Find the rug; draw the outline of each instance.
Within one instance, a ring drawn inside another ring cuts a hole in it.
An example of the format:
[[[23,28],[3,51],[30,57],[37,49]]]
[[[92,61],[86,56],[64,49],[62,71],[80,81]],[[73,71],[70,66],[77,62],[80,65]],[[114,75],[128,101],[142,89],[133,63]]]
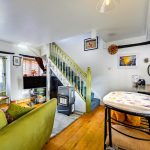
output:
[[[54,124],[51,136],[52,137],[56,135],[66,128],[67,127],[81,116],[82,115],[76,114],[72,114],[69,116],[65,115],[61,113],[59,113],[56,111],[54,122]]]

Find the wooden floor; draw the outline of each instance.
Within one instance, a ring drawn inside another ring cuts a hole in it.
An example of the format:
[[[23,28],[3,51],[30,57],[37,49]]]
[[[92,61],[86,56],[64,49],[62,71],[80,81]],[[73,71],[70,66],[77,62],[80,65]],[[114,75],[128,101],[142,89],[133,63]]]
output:
[[[52,138],[44,148],[43,150],[103,150],[104,130],[104,108],[100,106],[95,111],[88,114],[86,114],[81,117],[72,124],[62,132],[56,136]]]

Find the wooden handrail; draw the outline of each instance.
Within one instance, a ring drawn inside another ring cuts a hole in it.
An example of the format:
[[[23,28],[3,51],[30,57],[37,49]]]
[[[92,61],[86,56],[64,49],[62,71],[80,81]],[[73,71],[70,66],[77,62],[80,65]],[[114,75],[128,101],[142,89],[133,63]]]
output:
[[[61,50],[60,54],[61,52],[64,56],[64,58],[65,56],[67,60],[68,59],[72,64],[72,66],[74,66],[76,70],[77,70],[82,74],[85,79],[87,75],[86,72],[83,71],[83,70],[72,58],[63,50],[55,43],[52,43],[53,45],[57,47],[60,52]]]

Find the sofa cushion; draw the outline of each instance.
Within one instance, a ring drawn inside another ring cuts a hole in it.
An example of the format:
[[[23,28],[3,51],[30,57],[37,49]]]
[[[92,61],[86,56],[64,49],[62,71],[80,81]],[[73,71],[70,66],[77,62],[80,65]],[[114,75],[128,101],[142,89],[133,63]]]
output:
[[[8,113],[15,119],[19,118],[20,117],[33,109],[34,108],[29,107],[25,107],[15,104],[12,103],[12,105],[11,103],[7,111],[7,113]]]
[[[125,120],[125,114],[117,111],[112,110],[111,113],[111,117],[116,120],[122,122],[126,121]]]
[[[0,109],[0,129],[6,126],[8,123],[4,112]]]
[[[136,126],[140,126],[141,122],[141,117],[137,116],[135,116],[127,114],[127,120],[130,124],[131,122],[131,125]]]
[[[126,122],[124,123],[130,124],[134,126],[140,126],[141,122],[141,117],[137,116],[135,116],[123,113],[117,111],[111,110],[111,117],[116,120],[122,122]],[[113,123],[117,124],[119,123],[113,120]]]

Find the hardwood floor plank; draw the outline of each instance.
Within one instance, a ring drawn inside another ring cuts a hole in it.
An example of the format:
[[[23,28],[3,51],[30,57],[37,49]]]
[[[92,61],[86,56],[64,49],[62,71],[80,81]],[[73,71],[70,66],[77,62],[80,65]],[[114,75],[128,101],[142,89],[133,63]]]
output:
[[[88,114],[86,114],[81,117],[63,131],[61,133],[49,140],[48,144],[42,149],[44,150],[89,150],[103,150],[103,142],[104,138],[103,134],[104,130],[104,111],[103,107],[98,107],[96,110]]]

